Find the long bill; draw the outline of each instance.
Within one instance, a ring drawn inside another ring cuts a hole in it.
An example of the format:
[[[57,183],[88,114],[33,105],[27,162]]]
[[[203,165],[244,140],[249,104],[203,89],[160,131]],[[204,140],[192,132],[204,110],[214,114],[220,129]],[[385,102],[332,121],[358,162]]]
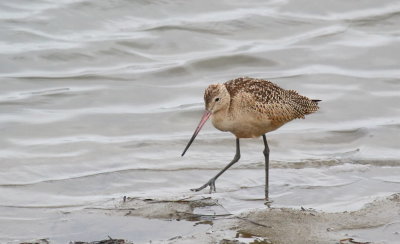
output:
[[[181,156],[185,156],[184,155],[192,143],[203,126],[208,119],[211,115],[211,112],[210,112],[206,110],[203,115],[198,125],[186,147],[181,155]]]

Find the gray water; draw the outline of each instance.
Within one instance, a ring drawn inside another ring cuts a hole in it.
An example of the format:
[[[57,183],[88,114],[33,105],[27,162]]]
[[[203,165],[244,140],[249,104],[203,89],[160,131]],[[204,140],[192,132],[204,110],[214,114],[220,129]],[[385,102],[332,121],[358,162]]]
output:
[[[375,199],[400,191],[400,68],[400,3],[396,1],[312,1],[308,0],[234,1],[146,1],[110,0],[88,1],[83,0],[35,1],[22,0],[0,2],[0,242],[43,237],[57,241],[54,216],[65,211],[77,211],[126,196],[139,197],[184,197],[202,194],[208,196],[208,191],[193,194],[188,189],[200,186],[230,161],[234,154],[234,135],[218,131],[208,123],[184,157],[180,155],[197,124],[203,111],[203,91],[210,84],[223,82],[241,76],[247,76],[268,79],[287,89],[294,89],[309,97],[323,100],[320,111],[302,120],[294,121],[267,135],[271,151],[270,191],[275,206],[297,207],[302,206],[327,211],[354,210]],[[212,195],[230,212],[235,213],[263,206],[264,173],[262,139],[242,139],[242,157],[240,162],[217,181],[217,193]],[[27,231],[31,222],[40,219],[46,223],[31,232]],[[128,230],[118,238],[136,238]],[[64,233],[66,239],[79,240],[80,236]],[[89,227],[96,222],[92,216],[85,224]],[[143,236],[136,241],[151,239]],[[93,233],[92,240],[100,239]]]

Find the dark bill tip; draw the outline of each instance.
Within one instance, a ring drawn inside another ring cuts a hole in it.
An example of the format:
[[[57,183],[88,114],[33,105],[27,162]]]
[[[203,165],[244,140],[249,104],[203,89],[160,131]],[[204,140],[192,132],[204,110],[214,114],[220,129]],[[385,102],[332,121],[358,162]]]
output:
[[[208,119],[211,115],[211,112],[207,111],[205,111],[199,123],[190,140],[184,150],[181,156],[185,156],[184,155],[192,143],[203,126]]]

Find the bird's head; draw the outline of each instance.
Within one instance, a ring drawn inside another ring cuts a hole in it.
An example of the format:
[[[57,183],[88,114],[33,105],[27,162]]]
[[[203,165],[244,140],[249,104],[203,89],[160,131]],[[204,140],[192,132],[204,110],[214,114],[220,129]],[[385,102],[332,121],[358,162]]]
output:
[[[230,101],[230,97],[228,92],[226,88],[223,84],[214,84],[209,86],[208,86],[204,93],[205,109],[212,114],[213,114],[228,106],[229,106]]]
[[[216,113],[220,111],[225,108],[228,108],[230,103],[230,97],[229,93],[226,88],[224,84],[214,84],[207,87],[204,94],[205,107],[205,111],[192,137],[189,141],[187,145],[182,154],[183,156],[192,143],[203,126],[211,115]]]

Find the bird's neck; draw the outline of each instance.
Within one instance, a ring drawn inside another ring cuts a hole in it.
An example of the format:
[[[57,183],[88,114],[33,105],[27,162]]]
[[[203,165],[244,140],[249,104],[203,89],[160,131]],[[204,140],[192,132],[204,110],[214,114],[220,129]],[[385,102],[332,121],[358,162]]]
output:
[[[227,131],[230,129],[231,125],[230,120],[228,117],[228,107],[224,108],[223,108],[213,113],[211,118],[212,120],[212,124],[218,129],[222,131]]]

